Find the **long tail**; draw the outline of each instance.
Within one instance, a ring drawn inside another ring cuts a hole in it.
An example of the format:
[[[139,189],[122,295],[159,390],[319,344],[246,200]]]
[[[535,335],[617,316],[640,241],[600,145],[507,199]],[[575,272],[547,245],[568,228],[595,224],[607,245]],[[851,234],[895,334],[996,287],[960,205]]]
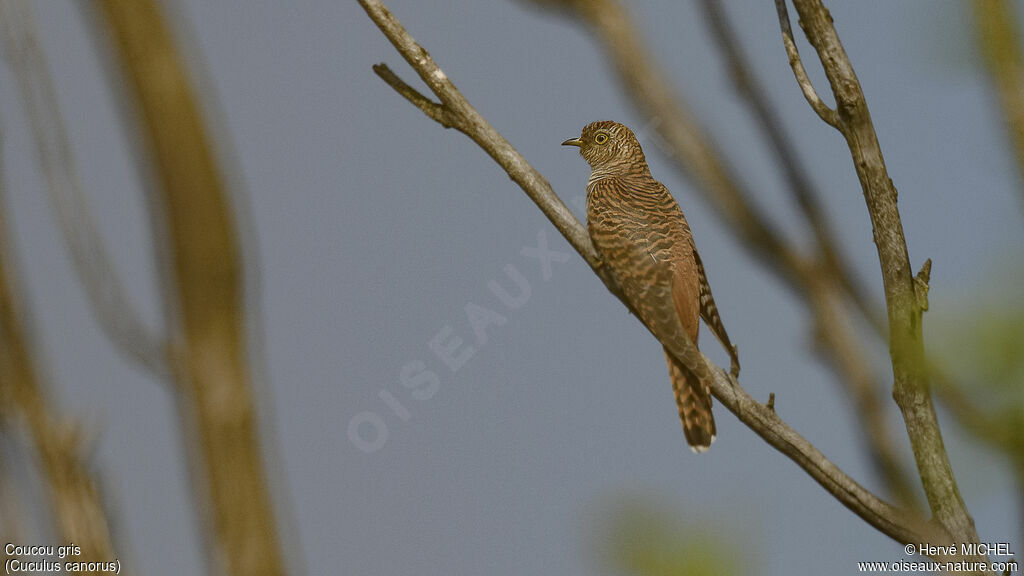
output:
[[[685,436],[689,445],[694,452],[699,453],[707,451],[716,437],[716,429],[712,412],[712,401],[709,388],[702,383],[683,366],[676,361],[666,350],[666,355],[670,378]]]

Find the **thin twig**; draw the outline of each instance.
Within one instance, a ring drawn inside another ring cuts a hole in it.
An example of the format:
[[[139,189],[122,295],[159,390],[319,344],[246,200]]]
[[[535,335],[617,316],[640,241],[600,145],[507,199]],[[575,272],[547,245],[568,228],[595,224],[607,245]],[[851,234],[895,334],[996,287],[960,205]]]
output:
[[[63,119],[32,13],[32,3],[26,0],[0,1],[0,21],[7,55],[20,89],[22,99],[37,145],[39,165],[47,183],[47,189],[66,248],[71,255],[75,270],[86,292],[93,313],[104,332],[118,351],[159,377],[169,376],[166,342],[162,337],[148,328],[142,320],[117,273],[94,221],[76,169]]]
[[[515,182],[521,186],[549,219],[561,230],[568,230],[567,240],[584,258],[591,267],[600,268],[600,259],[587,234],[573,214],[555,194],[543,194],[540,190],[551,188],[545,178],[521,157],[518,152],[467,103],[445,74],[422,47],[404,31],[399,23],[383,4],[375,2],[369,4],[360,2],[368,12],[372,9],[382,31],[445,106],[447,114],[460,118],[466,124],[458,128],[477,143],[501,165]],[[388,69],[384,64],[374,67],[378,74]],[[601,277],[607,283],[612,281],[607,273],[602,273]],[[400,92],[407,98],[408,94]]]
[[[758,81],[745,56],[739,39],[734,32],[724,9],[722,0],[702,0],[701,4],[713,36],[719,48],[725,56],[737,91],[749,107],[780,166],[793,196],[816,240],[827,270],[831,271],[866,319],[878,321],[878,309],[870,301],[865,290],[857,281],[857,277],[846,261],[832,231],[832,226],[810,180],[807,170],[799,160],[799,156],[784,128],[783,121],[771,105],[765,89]]]
[[[453,119],[444,106],[434,102],[406,83],[388,68],[386,64],[381,63],[373,66],[374,72],[392,88],[431,118],[446,128],[453,128]]]
[[[795,462],[841,503],[880,531],[901,542],[952,542],[943,527],[888,504],[858,484],[779,418],[773,409],[756,401],[725,372],[702,357],[700,361],[710,368],[708,381],[716,398],[741,421],[770,444]],[[475,141],[540,205],[563,205],[550,186],[472,107],[447,79],[446,75],[431,59],[421,57],[425,52],[413,39],[386,7],[379,0],[359,0],[368,15],[422,78],[444,78],[444,83],[427,83],[449,112],[463,118],[459,130]],[[599,276],[604,277],[598,261],[594,257],[596,253],[582,225],[570,214],[568,218],[561,219],[549,218],[556,227],[585,258]],[[662,342],[670,351],[679,347],[674,343]],[[519,176],[523,171],[536,176],[528,179]],[[613,293],[622,298],[622,293],[609,286]]]
[[[823,102],[817,93],[807,74],[800,57],[791,26],[787,7],[786,0],[775,0],[776,7],[784,44],[789,60],[790,65],[796,77],[798,84],[806,99],[812,108],[825,123],[839,129],[839,122],[838,113]]]
[[[921,290],[912,273],[897,204],[897,192],[887,172],[880,146],[860,84],[832,23],[832,17],[819,0],[794,0],[805,34],[819,56],[837,102],[836,115],[826,118],[807,96],[816,112],[846,138],[863,191],[871,220],[883,277],[891,338],[890,349],[894,378],[893,395],[902,412],[926,496],[933,515],[958,542],[977,542],[978,538],[973,521],[958,490],[944,445],[931,397],[921,329],[922,302],[918,295]],[[783,0],[777,0],[779,20],[790,61],[794,62],[791,30]]]

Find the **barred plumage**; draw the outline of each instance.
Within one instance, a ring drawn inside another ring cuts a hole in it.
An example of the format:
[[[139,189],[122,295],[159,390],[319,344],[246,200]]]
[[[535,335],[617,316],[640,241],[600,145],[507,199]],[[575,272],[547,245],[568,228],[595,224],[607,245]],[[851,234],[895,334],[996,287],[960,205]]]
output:
[[[730,372],[734,378],[738,376],[740,369],[737,347],[732,344],[721,319],[708,282],[705,271],[698,252],[694,247],[693,252],[699,277],[700,291],[700,315],[712,332],[729,354],[731,362]]]
[[[578,146],[592,169],[587,188],[587,221],[589,233],[598,251],[645,324],[664,342],[670,377],[686,439],[695,452],[706,451],[716,437],[707,373],[696,373],[688,367],[700,366],[696,347],[700,317],[704,318],[715,335],[728,350],[733,361],[733,371],[738,373],[738,359],[722,323],[684,215],[666,187],[652,177],[640,144],[629,128],[614,122],[604,121],[590,124],[584,128],[581,137],[562,144]]]

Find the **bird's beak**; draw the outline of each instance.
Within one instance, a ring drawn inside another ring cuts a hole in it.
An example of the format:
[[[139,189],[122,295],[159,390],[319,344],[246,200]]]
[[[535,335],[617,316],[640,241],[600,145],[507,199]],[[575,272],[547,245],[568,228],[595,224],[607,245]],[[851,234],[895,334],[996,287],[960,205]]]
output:
[[[561,143],[561,145],[566,146],[572,146],[581,147],[582,141],[580,138],[572,138],[574,139],[569,139]]]

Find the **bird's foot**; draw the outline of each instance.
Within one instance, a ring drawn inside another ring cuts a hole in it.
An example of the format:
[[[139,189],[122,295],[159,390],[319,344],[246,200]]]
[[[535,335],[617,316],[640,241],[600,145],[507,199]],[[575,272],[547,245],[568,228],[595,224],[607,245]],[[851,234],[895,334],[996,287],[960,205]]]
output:
[[[738,357],[738,348],[735,346],[733,346],[730,355],[730,375],[735,379],[737,379],[740,371],[740,365]]]

